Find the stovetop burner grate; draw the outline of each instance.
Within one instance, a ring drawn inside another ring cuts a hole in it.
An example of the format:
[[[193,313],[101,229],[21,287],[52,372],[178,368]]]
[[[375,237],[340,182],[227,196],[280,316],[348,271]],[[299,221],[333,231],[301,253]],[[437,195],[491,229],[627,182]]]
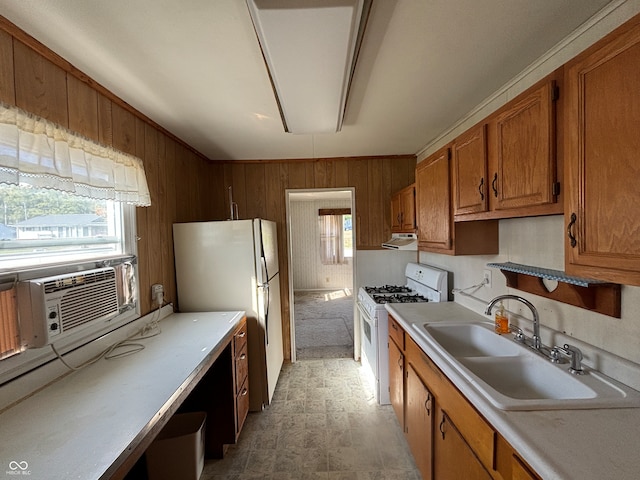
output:
[[[386,295],[378,295],[375,294],[371,296],[377,304],[394,303],[421,303],[428,302],[428,299],[423,296],[418,294],[404,295],[400,294]]]
[[[406,286],[385,285],[383,286],[368,286],[364,287],[366,292],[370,294],[390,294],[403,293],[407,293],[412,292],[410,288]]]

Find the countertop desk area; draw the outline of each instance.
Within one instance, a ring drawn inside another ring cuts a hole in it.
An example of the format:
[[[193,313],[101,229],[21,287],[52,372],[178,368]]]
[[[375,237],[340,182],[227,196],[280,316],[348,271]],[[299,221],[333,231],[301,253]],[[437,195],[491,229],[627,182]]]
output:
[[[243,319],[245,312],[179,313],[170,315],[160,322],[161,334],[141,341],[146,348],[132,355],[100,361],[81,370],[70,373],[4,411],[0,416],[0,476],[52,480],[123,478],[184,400],[230,343],[235,329]]]

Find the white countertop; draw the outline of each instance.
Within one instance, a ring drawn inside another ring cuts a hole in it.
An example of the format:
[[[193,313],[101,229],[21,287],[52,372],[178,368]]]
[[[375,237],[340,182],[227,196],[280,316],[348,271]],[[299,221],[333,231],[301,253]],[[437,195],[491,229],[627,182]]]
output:
[[[439,303],[387,304],[386,308],[399,322],[411,337],[432,359],[476,408],[544,480],[564,479],[569,480],[601,480],[605,479],[628,480],[640,478],[640,448],[637,443],[640,430],[640,408],[627,408],[578,410],[504,411],[494,407],[414,330],[411,325],[450,320],[485,321],[489,319],[453,302]]]
[[[36,480],[89,480],[109,477],[154,427],[177,407],[174,402],[204,368],[212,363],[219,354],[219,348],[230,341],[232,332],[244,316],[244,312],[219,312],[215,313],[182,313],[170,315],[160,322],[161,335],[140,341],[146,347],[134,355],[107,360],[103,359],[92,365],[65,376],[6,410],[0,416],[0,475],[23,477],[22,467],[28,465],[29,478]]]

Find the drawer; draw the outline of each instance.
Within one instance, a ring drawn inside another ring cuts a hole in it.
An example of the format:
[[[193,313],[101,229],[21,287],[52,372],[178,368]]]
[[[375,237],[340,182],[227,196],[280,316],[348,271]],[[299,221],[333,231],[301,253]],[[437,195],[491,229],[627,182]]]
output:
[[[235,393],[239,393],[248,375],[248,360],[247,347],[246,342],[241,350],[237,352],[235,359],[235,366],[236,378]]]
[[[246,321],[243,321],[242,325],[238,328],[234,334],[233,343],[234,341],[234,350],[236,357],[238,352],[239,352],[247,342],[247,325]]]
[[[389,314],[388,321],[388,325],[389,335],[394,341],[399,348],[403,351],[405,350],[404,334],[404,330],[396,320]]]
[[[249,400],[248,383],[248,379],[245,379],[245,381],[241,388],[236,397],[236,439],[241,431],[249,410]]]
[[[452,420],[465,440],[474,451],[485,467],[491,472],[494,468],[495,433],[493,429],[414,341],[410,337],[407,341],[406,358],[438,401],[440,406]]]

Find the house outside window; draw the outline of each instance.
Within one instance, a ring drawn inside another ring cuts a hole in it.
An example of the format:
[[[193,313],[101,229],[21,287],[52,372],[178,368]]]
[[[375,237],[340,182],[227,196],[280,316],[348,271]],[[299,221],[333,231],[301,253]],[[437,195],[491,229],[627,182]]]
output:
[[[78,261],[126,253],[122,233],[125,228],[120,203],[108,200],[98,200],[81,197],[54,190],[40,189],[24,186],[0,185],[0,214],[3,221],[0,230],[0,271],[7,271],[41,265],[72,261]]]

